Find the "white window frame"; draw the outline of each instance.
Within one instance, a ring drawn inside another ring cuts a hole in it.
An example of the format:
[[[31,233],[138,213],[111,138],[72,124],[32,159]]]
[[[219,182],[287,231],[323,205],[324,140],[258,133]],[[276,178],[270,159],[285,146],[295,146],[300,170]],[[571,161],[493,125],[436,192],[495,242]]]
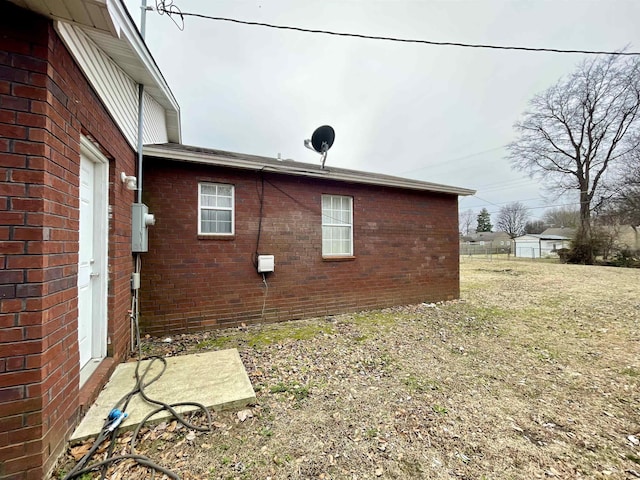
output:
[[[198,235],[209,236],[231,236],[235,235],[235,186],[231,184],[208,182],[198,182]],[[231,211],[231,232],[202,232],[202,210]],[[223,186],[231,188],[231,207],[210,207],[202,205],[202,186]]]
[[[354,255],[353,228],[353,196],[323,194],[321,198],[322,226],[322,257],[350,257]],[[332,227],[342,228],[349,227],[349,251],[336,253],[325,251],[325,228],[334,228]],[[325,199],[328,198],[334,198],[347,199],[349,203],[349,223],[347,224],[341,222],[335,223],[325,222],[325,218],[326,216],[324,207]]]

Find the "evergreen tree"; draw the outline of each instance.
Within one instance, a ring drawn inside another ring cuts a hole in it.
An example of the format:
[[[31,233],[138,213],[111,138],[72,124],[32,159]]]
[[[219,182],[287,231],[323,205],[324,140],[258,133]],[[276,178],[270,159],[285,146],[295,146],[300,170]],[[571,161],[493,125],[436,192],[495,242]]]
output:
[[[486,208],[483,208],[480,212],[477,217],[477,225],[476,232],[491,232],[493,228],[490,219],[490,215]]]

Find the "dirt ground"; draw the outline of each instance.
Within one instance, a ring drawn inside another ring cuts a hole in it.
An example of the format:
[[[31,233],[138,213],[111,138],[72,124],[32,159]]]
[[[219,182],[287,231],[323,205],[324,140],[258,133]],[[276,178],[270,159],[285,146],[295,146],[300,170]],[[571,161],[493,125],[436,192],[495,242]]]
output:
[[[640,270],[484,259],[465,257],[461,259],[461,300],[440,304],[423,304],[281,324],[211,332],[174,338],[170,344],[152,338],[144,341],[145,354],[175,355],[232,347],[238,348],[257,394],[258,404],[243,411],[214,414],[212,432],[194,432],[171,422],[145,428],[137,450],[186,479],[414,479],[483,479],[586,478],[640,479]],[[144,468],[125,462],[110,470],[108,478],[153,478]],[[83,444],[70,451],[59,465],[57,478],[61,478],[89,446]],[[117,448],[125,452],[131,433],[124,433]]]

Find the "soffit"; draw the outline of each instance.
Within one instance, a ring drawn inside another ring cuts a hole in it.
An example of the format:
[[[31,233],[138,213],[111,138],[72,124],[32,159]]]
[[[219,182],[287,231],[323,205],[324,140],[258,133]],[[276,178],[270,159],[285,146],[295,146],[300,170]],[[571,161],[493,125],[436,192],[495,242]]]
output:
[[[272,158],[184,145],[172,143],[165,144],[145,145],[143,150],[145,157],[154,157],[180,161],[259,171],[263,171],[345,182],[384,186],[465,196],[475,194],[475,190],[387,175],[326,166],[323,168],[319,165],[287,160],[280,160]],[[148,159],[147,165],[152,164],[152,159]]]

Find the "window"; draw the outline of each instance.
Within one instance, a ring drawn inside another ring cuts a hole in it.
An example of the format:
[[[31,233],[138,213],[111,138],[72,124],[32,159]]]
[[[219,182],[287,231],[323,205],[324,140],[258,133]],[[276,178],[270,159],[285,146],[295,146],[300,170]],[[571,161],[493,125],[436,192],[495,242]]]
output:
[[[322,252],[323,256],[353,256],[353,240],[352,227],[353,223],[352,208],[352,197],[330,195],[322,195]]]
[[[234,235],[234,186],[225,184],[217,184],[199,183],[198,233],[198,234],[207,235]]]

